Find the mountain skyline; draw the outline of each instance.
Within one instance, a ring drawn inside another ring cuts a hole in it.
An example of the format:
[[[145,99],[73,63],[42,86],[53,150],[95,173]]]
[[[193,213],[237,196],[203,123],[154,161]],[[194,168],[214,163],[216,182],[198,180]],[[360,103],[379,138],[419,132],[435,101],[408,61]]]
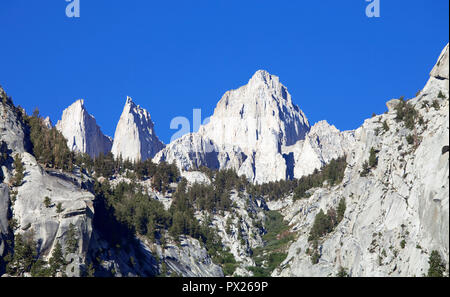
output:
[[[328,163],[332,160],[343,156],[354,141],[354,131],[341,132],[324,119],[312,126],[299,106],[293,104],[291,96],[286,86],[282,84],[280,78],[263,70],[258,70],[249,80],[247,84],[238,89],[227,91],[218,102],[213,115],[208,123],[200,126],[199,131],[182,136],[165,145],[159,140],[150,113],[128,97],[116,129],[114,138],[105,136],[97,125],[94,116],[89,114],[84,105],[84,100],[78,100],[66,109],[56,127],[66,139],[69,149],[77,153],[86,153],[93,158],[111,152],[115,158],[134,161],[152,159],[156,163],[163,161],[175,164],[182,172],[196,169],[203,166],[213,169],[234,169],[240,175],[245,175],[250,182],[261,183],[298,178],[312,173]]]
[[[324,119],[342,131],[356,129],[368,115],[385,111],[384,101],[394,97],[412,98],[427,79],[425,75],[438,52],[448,42],[448,1],[403,0],[383,3],[381,19],[370,19],[365,16],[366,1],[358,1],[354,3],[320,2],[294,3],[290,1],[280,1],[275,8],[269,1],[223,2],[199,1],[191,4],[147,3],[124,5],[102,1],[84,1],[80,19],[69,19],[64,15],[65,1],[58,4],[18,2],[14,5],[7,2],[1,4],[0,16],[4,22],[0,32],[10,46],[0,47],[3,69],[0,75],[1,84],[30,115],[37,105],[43,115],[48,115],[54,124],[61,116],[62,110],[78,99],[85,99],[86,106],[106,135],[113,136],[126,96],[130,96],[151,113],[160,139],[167,144],[175,131],[170,129],[170,122],[174,117],[182,116],[192,120],[192,109],[201,108],[203,118],[212,115],[215,105],[226,91],[244,85],[256,70],[263,69],[280,77],[291,93],[293,100],[308,116],[312,124]],[[272,20],[268,26],[260,26],[263,18]],[[106,105],[109,113],[103,112]]]

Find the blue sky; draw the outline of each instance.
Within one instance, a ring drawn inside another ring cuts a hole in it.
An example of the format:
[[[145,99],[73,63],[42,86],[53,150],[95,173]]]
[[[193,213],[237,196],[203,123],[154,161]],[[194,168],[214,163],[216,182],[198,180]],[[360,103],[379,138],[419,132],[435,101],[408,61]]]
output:
[[[244,85],[256,70],[264,69],[278,76],[287,87],[295,102],[305,113],[312,124],[324,118],[341,130],[355,129],[374,112],[381,113],[386,110],[385,102],[398,96],[412,97],[427,82],[428,74],[449,38],[449,0],[381,0],[381,18],[367,18],[364,11],[368,3],[363,0],[342,1],[330,0],[299,1],[285,0],[213,0],[151,1],[131,0],[127,1],[81,0],[81,18],[71,20],[65,16],[66,1],[62,0],[43,1],[15,0],[0,0],[0,82],[17,105],[24,106],[29,114],[38,105],[42,115],[49,115],[54,123],[61,117],[63,109],[79,98],[84,98],[89,112],[95,116],[104,133],[113,137],[127,95],[150,112],[158,135],[166,144],[176,131],[170,129],[170,122],[174,117],[184,116],[192,120],[192,108],[202,108],[203,117],[211,115],[216,104],[226,91]]]

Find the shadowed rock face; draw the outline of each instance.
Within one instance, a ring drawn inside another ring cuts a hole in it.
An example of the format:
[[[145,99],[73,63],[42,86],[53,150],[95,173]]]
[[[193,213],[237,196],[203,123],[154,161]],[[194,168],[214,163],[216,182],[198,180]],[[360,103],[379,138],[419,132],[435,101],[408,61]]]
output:
[[[8,218],[9,196],[9,191],[8,187],[4,184],[0,184],[0,257],[1,257],[5,256],[6,246],[6,241],[8,233]],[[0,269],[2,269],[1,266]]]
[[[148,111],[138,106],[128,97],[122,114],[116,129],[112,150],[115,157],[121,156],[124,160],[127,159],[134,161],[139,160],[145,160],[153,157],[159,151],[164,148],[164,144],[158,139],[154,130],[154,125]]]
[[[78,100],[66,109],[63,113],[62,119],[57,123],[56,127],[63,135],[67,140],[68,147],[73,151],[77,152],[86,153],[94,158],[101,154],[105,154],[111,151],[112,143],[111,139],[104,135],[97,124],[95,118],[87,112],[83,100]],[[46,125],[51,126],[51,123],[46,120]]]

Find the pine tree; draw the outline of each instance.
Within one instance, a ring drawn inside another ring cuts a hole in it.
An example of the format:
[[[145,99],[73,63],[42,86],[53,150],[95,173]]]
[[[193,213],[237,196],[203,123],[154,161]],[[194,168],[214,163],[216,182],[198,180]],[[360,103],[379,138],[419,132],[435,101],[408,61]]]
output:
[[[372,168],[376,167],[378,164],[378,160],[375,149],[372,147],[370,152],[369,161],[369,167]]]
[[[43,260],[41,259],[37,259],[32,265],[30,271],[32,277],[50,277],[51,275],[51,270],[47,267],[47,263]]]
[[[37,243],[33,239],[32,232],[25,235],[17,234],[14,239],[14,254],[11,261],[8,264],[7,273],[12,275],[19,276],[26,272],[30,272],[33,265],[36,261],[37,255]]]
[[[341,222],[344,217],[344,216],[346,209],[346,205],[345,198],[341,198],[341,199],[338,206],[337,211],[337,217],[338,223]]]
[[[46,208],[50,208],[52,204],[52,202],[50,198],[49,197],[45,197],[44,200],[44,204]]]
[[[4,164],[7,160],[8,158],[8,149],[7,145],[4,141],[0,141],[0,166]]]
[[[63,212],[65,210],[62,208],[62,204],[60,201],[57,205],[56,211],[58,214]]]
[[[13,185],[17,187],[21,186],[23,182],[24,174],[24,165],[23,165],[21,156],[18,154],[17,153],[14,159],[15,174],[13,180]]]
[[[170,233],[174,238],[178,238],[180,235],[185,233],[185,222],[183,212],[178,211],[176,212],[175,212],[172,218],[172,226],[169,231],[170,231]]]
[[[349,277],[349,275],[346,269],[341,266],[339,269],[337,276],[338,277]]]
[[[77,251],[78,247],[78,239],[76,235],[76,230],[75,226],[71,223],[67,232],[66,243],[66,253],[71,254],[69,253],[74,253]]]
[[[52,276],[56,276],[57,272],[61,270],[64,266],[66,264],[64,258],[62,247],[59,241],[57,241],[53,250],[51,258],[49,260],[51,274]]]
[[[360,174],[361,177],[365,177],[369,174],[370,170],[370,169],[369,165],[367,161],[366,160],[363,164],[362,172]]]
[[[95,277],[95,269],[92,262],[88,265],[86,273],[87,275],[87,277]]]
[[[333,226],[332,219],[323,212],[323,210],[320,210],[318,214],[316,216],[314,221],[313,226],[311,229],[309,238],[307,239],[310,241],[316,240],[325,235],[333,230]]]
[[[146,234],[148,238],[149,238],[151,242],[154,242],[155,240],[155,231],[156,231],[154,227],[154,225],[152,221],[150,221],[147,225],[147,234]]]
[[[6,94],[0,85],[0,97],[1,95],[3,105],[6,106],[8,102],[7,98],[8,100],[8,98]]]
[[[26,124],[27,122],[29,128],[33,154],[40,163],[47,167],[52,167],[62,169],[71,172],[73,169],[74,157],[74,153],[70,151],[67,145],[67,141],[61,133],[55,128],[48,129],[45,125],[43,119],[39,114],[39,110],[35,109],[32,116],[25,116]]]
[[[428,272],[428,277],[442,277],[444,276],[445,266],[440,255],[438,251],[434,250],[431,253],[428,261],[430,266]]]

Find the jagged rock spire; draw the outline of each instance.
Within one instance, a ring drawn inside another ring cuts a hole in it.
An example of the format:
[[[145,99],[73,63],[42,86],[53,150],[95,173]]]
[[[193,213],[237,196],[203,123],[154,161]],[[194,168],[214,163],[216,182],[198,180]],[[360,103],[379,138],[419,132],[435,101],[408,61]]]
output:
[[[133,102],[132,98],[128,97],[116,129],[112,150],[115,157],[121,156],[124,159],[128,159],[133,161],[140,160],[145,160],[152,157],[164,147],[164,145],[156,135],[154,128],[154,124],[151,119],[150,113]]]
[[[56,127],[68,141],[68,147],[73,151],[89,154],[92,157],[97,157],[100,153],[107,154],[111,149],[112,143],[111,139],[103,134],[98,126],[94,117],[88,113],[84,105],[84,100],[80,99],[75,102],[65,110],[64,110],[62,118],[57,124]]]

